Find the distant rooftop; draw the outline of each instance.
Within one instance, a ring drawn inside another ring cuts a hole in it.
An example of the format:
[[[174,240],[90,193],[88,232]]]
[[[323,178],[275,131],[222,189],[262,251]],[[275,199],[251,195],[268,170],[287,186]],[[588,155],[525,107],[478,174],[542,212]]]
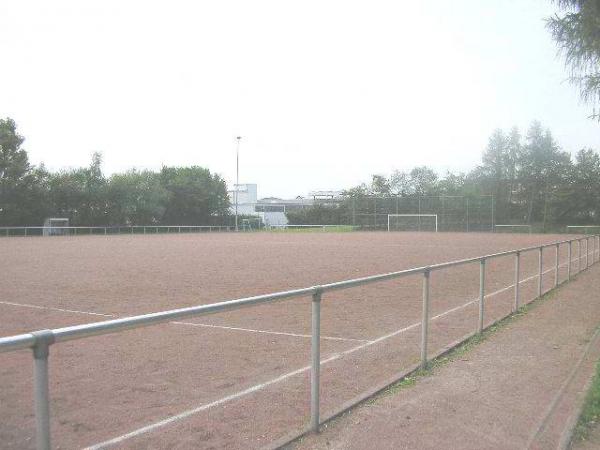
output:
[[[309,196],[313,198],[314,199],[330,199],[342,197],[343,191],[325,190],[318,190],[320,191],[315,191],[309,192]]]

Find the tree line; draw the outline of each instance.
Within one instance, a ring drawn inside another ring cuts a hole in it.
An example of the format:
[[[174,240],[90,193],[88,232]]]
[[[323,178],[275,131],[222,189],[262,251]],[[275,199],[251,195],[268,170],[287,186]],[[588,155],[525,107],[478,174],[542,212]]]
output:
[[[208,169],[196,166],[186,167],[164,167],[159,171],[133,169],[123,173],[116,173],[107,177],[102,173],[102,155],[94,152],[90,165],[86,167],[49,172],[43,165],[33,166],[29,163],[27,152],[21,147],[25,139],[18,134],[15,122],[9,118],[0,120],[0,226],[22,226],[41,225],[46,217],[64,217],[70,219],[70,225],[77,226],[145,225],[219,225],[227,223],[229,203],[225,181],[218,174],[212,174]]]
[[[535,121],[523,136],[516,127],[506,131],[498,129],[492,133],[479,165],[467,173],[450,173],[440,176],[431,168],[424,166],[416,167],[409,171],[395,171],[389,175],[373,175],[370,181],[343,191],[345,200],[334,208],[329,205],[316,205],[311,208],[287,211],[291,223],[347,224],[351,215],[350,199],[355,213],[360,200],[376,197],[413,198],[431,196],[471,196],[492,195],[495,223],[538,225],[539,230],[547,230],[563,224],[600,224],[600,156],[593,149],[581,149],[572,159],[571,154],[561,149],[550,131]],[[0,118],[0,226],[41,225],[46,217],[67,217],[74,226],[135,225],[219,225],[231,223],[226,183],[221,177],[202,167],[164,167],[159,171],[133,169],[106,177],[102,171],[102,157],[95,152],[88,167],[49,172],[43,165],[31,166],[14,120]]]
[[[402,197],[459,196],[472,197],[484,195],[493,195],[493,212],[496,223],[536,225],[542,232],[566,224],[600,224],[600,156],[593,149],[581,149],[572,159],[571,154],[561,149],[549,129],[545,129],[540,122],[534,121],[523,136],[516,127],[506,131],[498,129],[493,132],[482,155],[481,164],[466,173],[447,173],[441,177],[432,169],[425,166],[416,167],[409,171],[395,171],[389,175],[373,175],[370,182],[347,189],[343,194],[346,199],[365,199],[371,197]],[[335,210],[319,205],[302,210],[288,211],[288,219],[293,223],[329,223],[336,220],[346,220],[349,215],[347,201],[342,201]]]

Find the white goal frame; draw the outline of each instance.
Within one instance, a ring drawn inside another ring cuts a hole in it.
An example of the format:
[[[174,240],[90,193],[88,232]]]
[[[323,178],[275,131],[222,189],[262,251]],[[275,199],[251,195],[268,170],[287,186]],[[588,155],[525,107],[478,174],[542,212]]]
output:
[[[531,234],[532,232],[532,226],[528,224],[495,224],[494,227],[494,231],[495,231],[499,228],[523,228],[527,229],[527,233]]]
[[[434,217],[435,219],[435,232],[438,232],[438,215],[436,214],[388,214],[387,221],[387,228],[389,233],[391,231],[390,226],[390,218],[393,217],[415,217],[419,218],[424,217]]]

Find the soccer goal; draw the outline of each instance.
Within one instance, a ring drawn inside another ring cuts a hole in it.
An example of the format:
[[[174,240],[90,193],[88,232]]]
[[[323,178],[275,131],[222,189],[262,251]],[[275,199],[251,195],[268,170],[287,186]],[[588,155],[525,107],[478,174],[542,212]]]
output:
[[[438,232],[438,218],[437,214],[388,214],[388,231],[423,231]]]
[[[494,224],[494,232],[517,233],[526,233],[531,234],[532,230],[531,225],[527,224]]]

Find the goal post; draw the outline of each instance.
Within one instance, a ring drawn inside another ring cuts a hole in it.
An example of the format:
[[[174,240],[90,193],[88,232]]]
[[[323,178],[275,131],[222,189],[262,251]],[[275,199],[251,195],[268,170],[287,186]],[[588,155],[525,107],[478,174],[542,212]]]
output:
[[[387,225],[388,231],[427,231],[438,232],[438,214],[388,214],[387,219]]]

